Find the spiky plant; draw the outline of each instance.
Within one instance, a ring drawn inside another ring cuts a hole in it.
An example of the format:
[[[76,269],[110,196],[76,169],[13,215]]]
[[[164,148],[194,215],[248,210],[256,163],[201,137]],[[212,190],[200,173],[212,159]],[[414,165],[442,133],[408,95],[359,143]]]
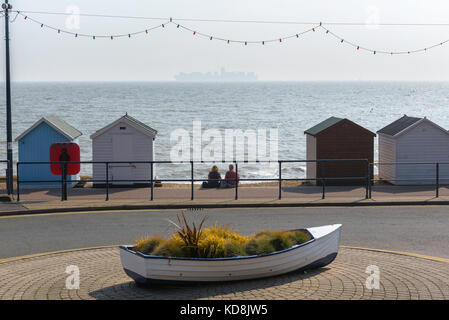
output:
[[[177,233],[184,242],[186,246],[190,250],[192,257],[202,257],[199,248],[199,242],[201,239],[203,232],[203,225],[206,219],[206,216],[202,219],[198,227],[196,226],[195,222],[192,222],[192,226],[190,226],[185,216],[184,211],[181,211],[181,217],[177,214],[177,219],[179,224]]]

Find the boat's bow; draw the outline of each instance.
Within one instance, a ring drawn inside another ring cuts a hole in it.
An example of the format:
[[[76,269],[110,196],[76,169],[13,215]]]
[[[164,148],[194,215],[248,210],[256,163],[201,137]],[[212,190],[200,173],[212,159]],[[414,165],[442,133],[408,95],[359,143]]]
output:
[[[315,247],[318,253],[319,259],[308,265],[303,269],[309,269],[323,267],[331,263],[336,257],[338,253],[339,246],[341,233],[342,224],[335,224],[333,225],[329,225],[317,227],[307,228],[307,231],[311,233],[315,240]]]

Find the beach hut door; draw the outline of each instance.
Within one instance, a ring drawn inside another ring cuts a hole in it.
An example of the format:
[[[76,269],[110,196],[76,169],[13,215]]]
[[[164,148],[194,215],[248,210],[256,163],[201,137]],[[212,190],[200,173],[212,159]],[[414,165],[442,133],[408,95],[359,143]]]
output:
[[[132,161],[133,153],[133,135],[113,135],[113,161]],[[122,185],[133,184],[133,181],[122,181],[125,180],[133,180],[133,169],[135,166],[135,164],[121,163],[116,163],[110,165],[113,180],[113,184]]]

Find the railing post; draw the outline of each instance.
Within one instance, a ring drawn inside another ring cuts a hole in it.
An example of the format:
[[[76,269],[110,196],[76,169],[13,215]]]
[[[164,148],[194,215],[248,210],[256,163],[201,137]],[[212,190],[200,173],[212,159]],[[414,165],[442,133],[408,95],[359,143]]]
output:
[[[19,174],[19,162],[17,162],[16,166],[17,166],[16,170],[17,180],[17,201],[20,201],[20,187],[19,183],[20,179]]]
[[[439,163],[436,163],[436,198],[440,197],[439,196]]]
[[[325,166],[326,162],[324,161],[322,161],[322,168],[321,166],[322,170],[322,199],[325,199]]]
[[[194,163],[192,159],[191,161],[191,190],[191,200],[194,200]]]
[[[236,160],[235,165],[235,169],[236,173],[235,178],[235,200],[238,200],[238,187],[239,183],[238,178],[238,164]]]
[[[6,162],[7,166],[6,173],[6,180],[7,194],[10,195],[13,193],[13,182],[11,183],[10,179],[12,176],[12,181],[13,179],[13,174],[11,174],[9,173],[10,169],[9,169],[10,167],[12,171],[12,166],[10,166],[9,161],[8,159]]]
[[[371,177],[370,172],[370,165],[368,160],[366,160],[366,186],[365,199],[368,199],[369,197],[369,186]]]
[[[279,172],[278,176],[279,186],[279,192],[278,199],[281,200],[282,194],[282,170],[281,172],[282,168],[282,161],[280,160],[278,161],[279,167]]]
[[[64,179],[65,171],[64,173],[65,168],[64,163],[63,165],[60,161],[60,165],[62,169],[61,176],[61,201],[64,201]]]
[[[106,167],[105,170],[106,168],[106,201],[110,200],[109,199],[109,163],[107,162],[105,163]]]
[[[153,175],[154,169],[154,163],[155,162],[151,161],[150,166],[150,176],[151,174],[150,183],[150,200],[153,201],[154,197],[154,179]]]

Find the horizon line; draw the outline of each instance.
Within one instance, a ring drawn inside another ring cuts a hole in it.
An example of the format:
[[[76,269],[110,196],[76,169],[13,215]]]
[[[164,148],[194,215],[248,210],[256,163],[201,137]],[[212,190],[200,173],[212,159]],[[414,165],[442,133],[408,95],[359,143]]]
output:
[[[219,84],[226,83],[259,83],[276,82],[280,83],[307,82],[449,82],[449,79],[438,80],[436,79],[344,79],[340,80],[330,79],[316,79],[306,80],[302,79],[294,80],[272,80],[269,79],[265,80],[248,80],[236,81],[232,80],[204,81],[198,81],[192,80],[188,81],[170,80],[12,80],[11,83],[215,83]],[[0,83],[5,83],[5,80],[1,79]]]

